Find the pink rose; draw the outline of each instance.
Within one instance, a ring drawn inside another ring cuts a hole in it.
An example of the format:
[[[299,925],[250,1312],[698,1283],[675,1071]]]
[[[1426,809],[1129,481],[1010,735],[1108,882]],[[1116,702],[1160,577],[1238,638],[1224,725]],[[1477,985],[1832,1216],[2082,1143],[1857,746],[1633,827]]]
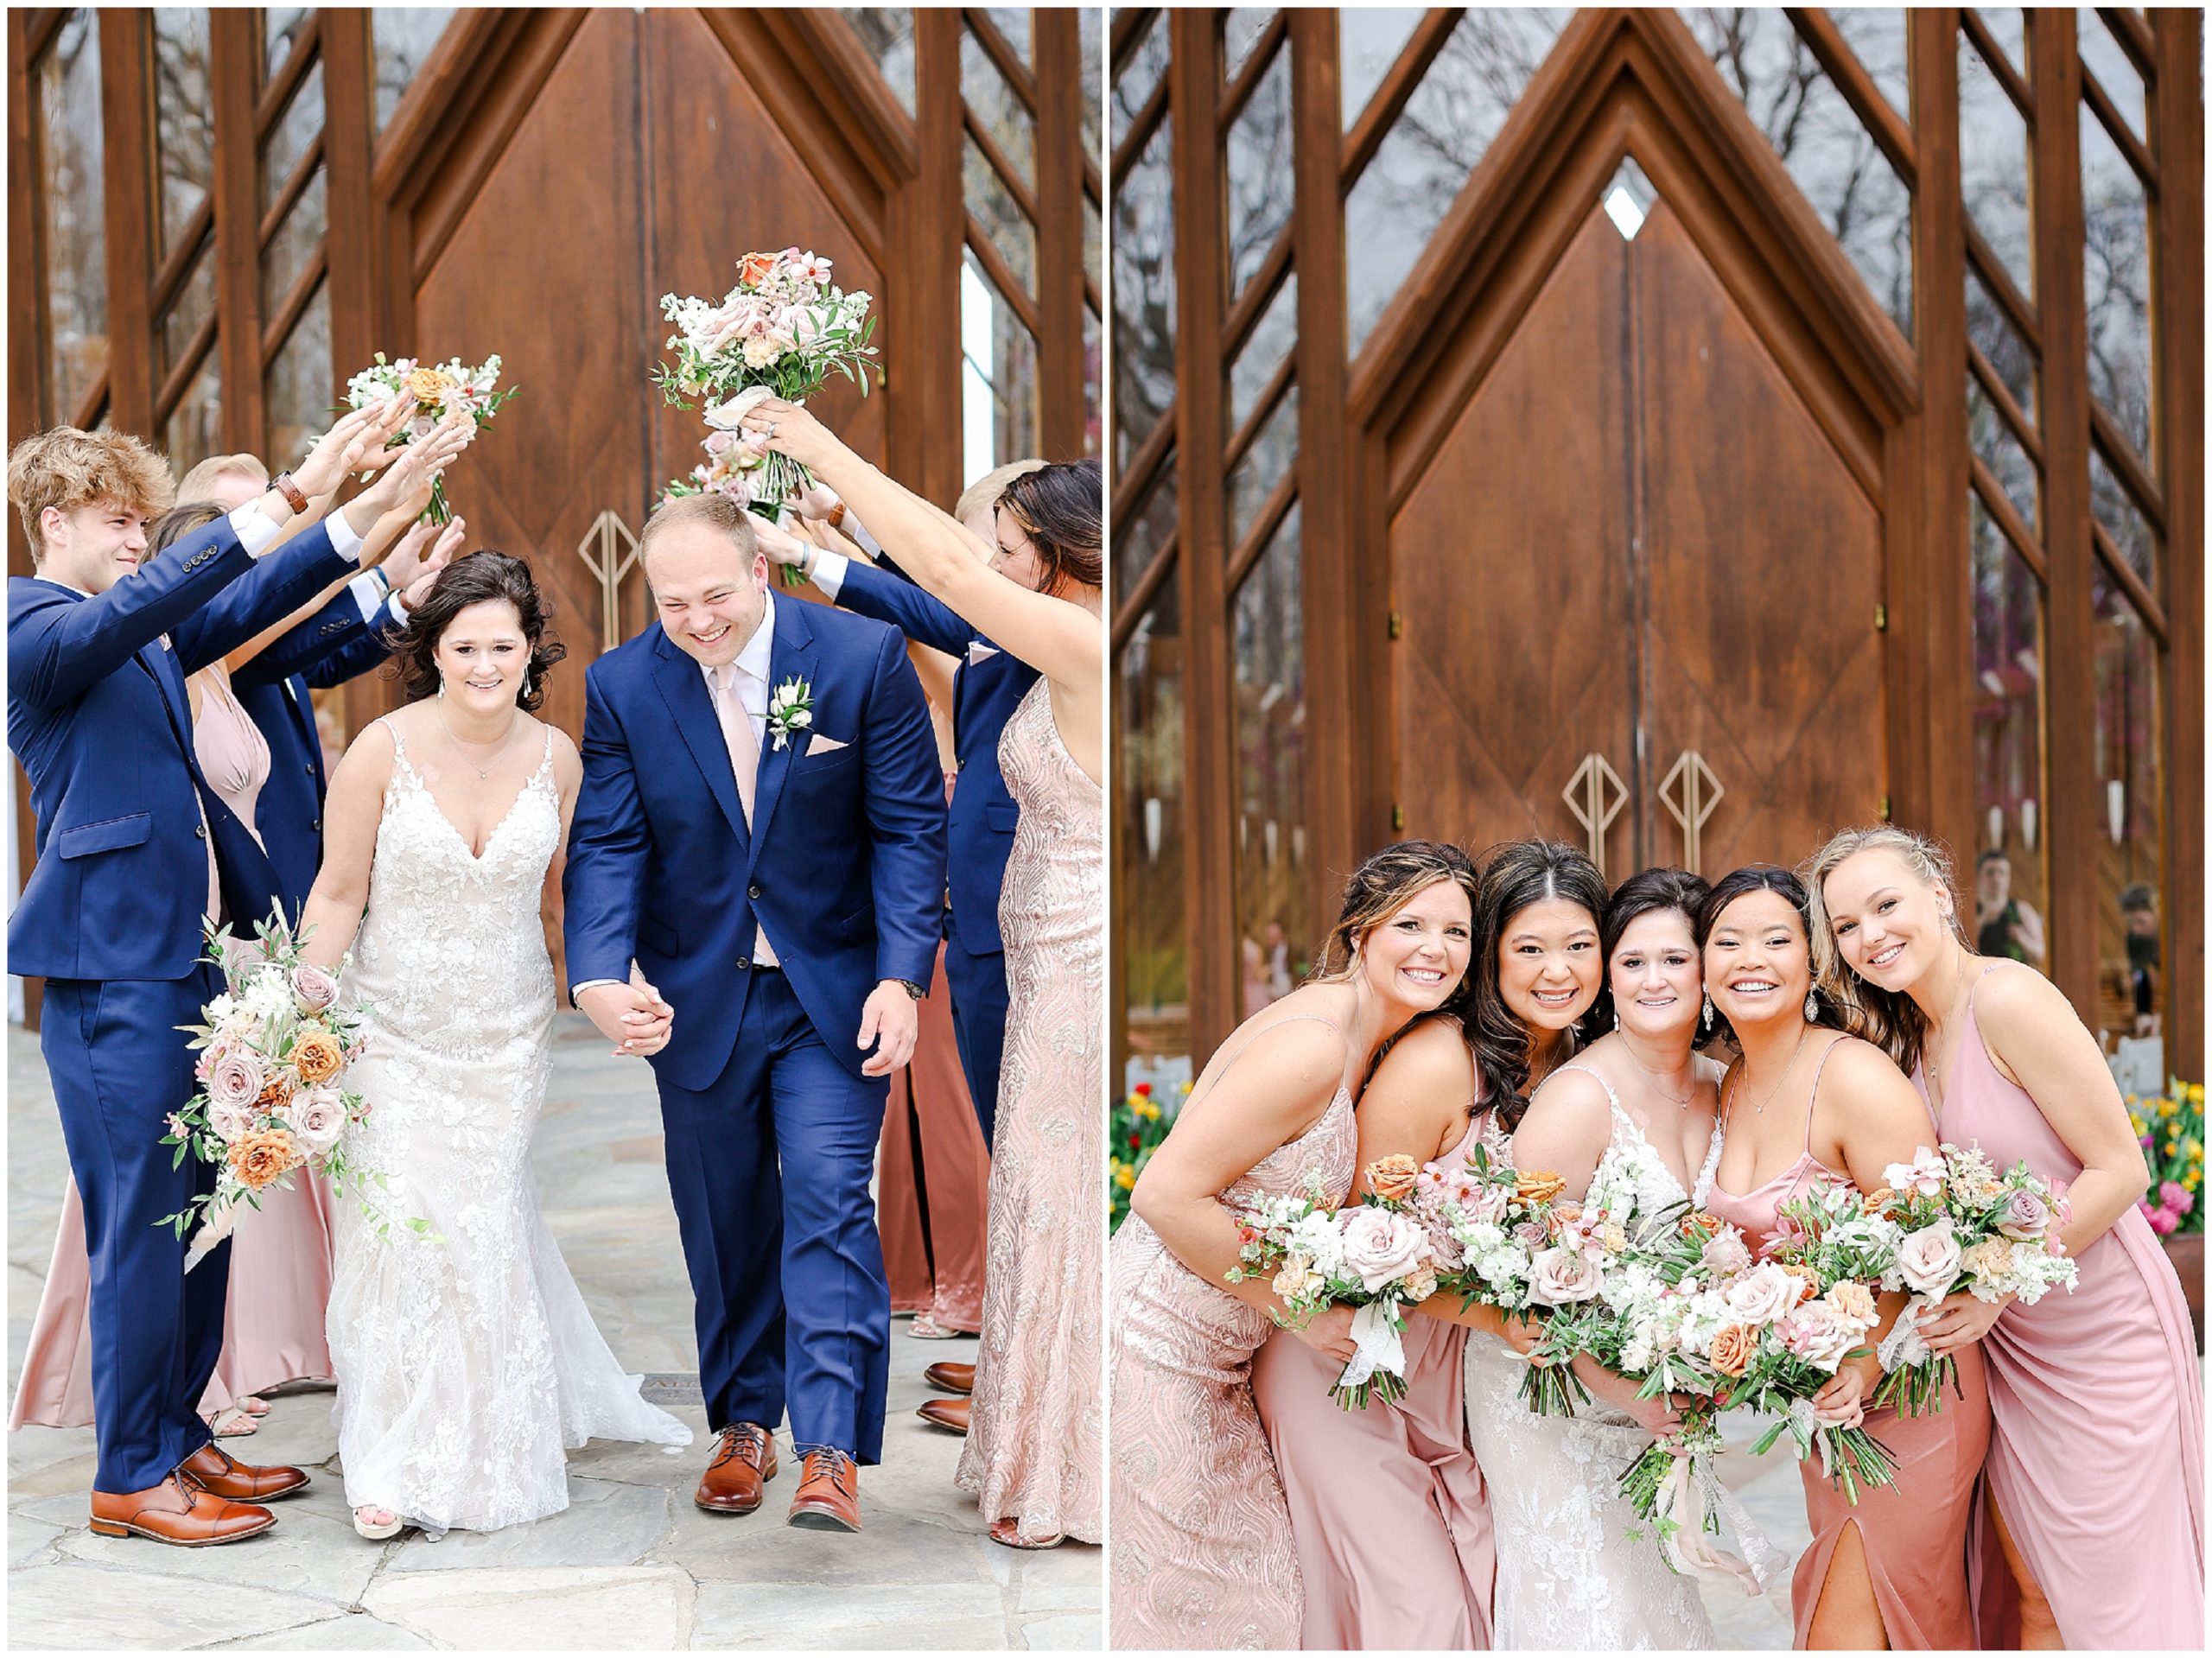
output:
[[[1594,1299],[1601,1291],[1599,1270],[1579,1252],[1563,1247],[1540,1250],[1532,1259],[1529,1298],[1536,1305],[1558,1306]]]
[[[1772,1324],[1800,1302],[1800,1281],[1773,1262],[1760,1264],[1730,1285],[1724,1293],[1724,1301],[1731,1320],[1756,1327]]]
[[[278,1115],[290,1128],[302,1150],[311,1155],[321,1155],[334,1148],[346,1126],[346,1115],[342,1096],[334,1088],[319,1087],[297,1094]]]
[[[247,1107],[257,1099],[269,1077],[258,1055],[249,1047],[226,1051],[211,1065],[205,1085],[212,1106]]]
[[[208,1126],[226,1145],[232,1144],[255,1131],[260,1115],[257,1103],[250,1099],[243,1103],[212,1099],[206,1113]]]
[[[1726,1280],[1749,1272],[1752,1266],[1751,1254],[1741,1234],[1732,1226],[1708,1239],[1700,1253],[1700,1264],[1716,1278]]]
[[[1842,1318],[1827,1302],[1816,1300],[1791,1313],[1777,1326],[1777,1333],[1785,1349],[1796,1356],[1831,1375],[1858,1343],[1865,1327]]]
[[[2170,1210],[2178,1216],[2189,1214],[2194,1206],[2194,1197],[2178,1182],[2168,1180],[2161,1183],[2159,1192],[2161,1206]]]
[[[2050,1206],[2033,1190],[2020,1186],[2009,1191],[1997,1217],[1997,1229],[2004,1236],[2015,1241],[2025,1241],[2041,1238],[2049,1229],[2050,1219]]]
[[[709,456],[719,458],[737,447],[739,440],[735,434],[726,430],[714,430],[705,439],[702,447]]]
[[[1908,1286],[1921,1294],[1939,1296],[1948,1294],[1959,1272],[1963,1251],[1949,1222],[1947,1218],[1905,1236],[1897,1250],[1897,1265]]]
[[[1379,1207],[1362,1206],[1343,1217],[1339,1228],[1345,1267],[1359,1278],[1364,1288],[1371,1293],[1412,1272],[1427,1255],[1427,1241],[1421,1225],[1409,1216]]]
[[[291,988],[302,1010],[308,1012],[320,1012],[331,1007],[337,999],[339,988],[335,977],[320,967],[304,964],[293,969],[290,977]]]

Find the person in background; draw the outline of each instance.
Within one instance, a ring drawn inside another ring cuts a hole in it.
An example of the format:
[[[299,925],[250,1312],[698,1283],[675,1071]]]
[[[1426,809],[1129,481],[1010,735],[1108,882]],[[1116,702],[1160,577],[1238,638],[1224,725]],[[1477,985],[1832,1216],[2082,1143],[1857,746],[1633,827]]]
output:
[[[2045,935],[2042,918],[2030,905],[2012,894],[2012,868],[2008,856],[1999,848],[1983,850],[1976,861],[1976,924],[1979,953],[1986,956],[2017,960],[2040,967],[2045,958]]]
[[[2145,882],[2124,888],[2119,897],[2128,966],[2129,1002],[2133,1013],[2133,1033],[2139,1038],[2158,1035],[2160,1026],[2158,1005],[2160,954],[2159,911],[2156,890]]]

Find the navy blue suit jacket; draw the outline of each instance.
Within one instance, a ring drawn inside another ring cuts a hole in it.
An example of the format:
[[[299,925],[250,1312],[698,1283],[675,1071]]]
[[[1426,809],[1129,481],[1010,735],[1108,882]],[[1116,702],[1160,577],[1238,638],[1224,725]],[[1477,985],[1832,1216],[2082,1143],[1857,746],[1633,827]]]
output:
[[[997,750],[1006,724],[1039,677],[1039,670],[994,645],[945,605],[910,581],[857,559],[851,561],[838,594],[839,605],[897,626],[913,640],[959,658],[954,678],[953,727],[958,778],[952,793],[949,826],[950,899],[955,927],[962,949],[982,956],[1003,950],[998,917],[999,899],[1019,812],[1001,773]],[[979,663],[969,661],[971,643],[995,651]]]
[[[770,686],[797,677],[811,685],[812,725],[779,748],[764,740],[749,829],[702,667],[654,625],[589,668],[582,756],[585,774],[574,815],[563,884],[569,981],[627,978],[632,957],[677,1012],[670,1043],[651,1063],[678,1088],[705,1089],[721,1074],[734,1049],[749,983],[756,924],[769,937],[795,994],[831,1053],[857,1077],[866,1055],[856,1045],[862,1003],[881,979],[929,982],[941,933],[946,851],[943,781],[920,683],[894,630],[868,619],[785,597],[775,604]]]
[[[29,777],[38,856],[7,929],[10,971],[67,980],[175,980],[189,974],[202,949],[200,920],[207,897],[205,816],[216,848],[225,899],[240,927],[264,916],[282,886],[251,835],[208,786],[196,760],[185,677],[260,632],[353,569],[317,524],[256,562],[245,551],[226,518],[219,518],[91,599],[36,576],[11,578],[9,589],[8,742]]]
[[[391,654],[382,633],[397,622],[389,599],[367,623],[350,590],[277,640],[232,675],[233,692],[267,740],[270,752],[270,773],[257,800],[257,825],[289,909],[296,913],[303,906],[319,869],[322,847],[322,806],[328,785],[309,690],[339,685],[385,663]]]

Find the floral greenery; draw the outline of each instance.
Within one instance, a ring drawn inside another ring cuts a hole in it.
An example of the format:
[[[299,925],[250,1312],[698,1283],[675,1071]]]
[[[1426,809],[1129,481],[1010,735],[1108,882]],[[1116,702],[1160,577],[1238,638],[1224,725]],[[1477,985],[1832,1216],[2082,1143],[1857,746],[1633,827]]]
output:
[[[1129,1198],[1138,1175],[1169,1131],[1173,1115],[1154,1099],[1152,1084],[1141,1082],[1112,1110],[1109,1136],[1109,1230],[1117,1229],[1129,1212]],[[1175,1104],[1179,1107],[1190,1090],[1190,1083],[1182,1084]]]
[[[2133,1126],[2144,1151],[2152,1188],[2138,1205],[2160,1236],[2202,1234],[2206,1220],[2201,1200],[2203,1178],[2205,1130],[2203,1084],[2186,1083],[2172,1077],[2164,1096],[2155,1097],[2128,1096],[2126,1102]]]

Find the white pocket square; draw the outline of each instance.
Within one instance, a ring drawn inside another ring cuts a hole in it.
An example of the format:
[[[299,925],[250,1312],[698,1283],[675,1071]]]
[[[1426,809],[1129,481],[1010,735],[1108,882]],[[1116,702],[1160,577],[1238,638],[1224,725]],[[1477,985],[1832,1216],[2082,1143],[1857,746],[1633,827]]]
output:
[[[827,753],[848,747],[848,743],[816,732],[812,736],[805,752],[808,756]]]
[[[999,653],[998,648],[978,641],[971,641],[968,649],[968,664],[972,666],[979,664],[983,661]]]

